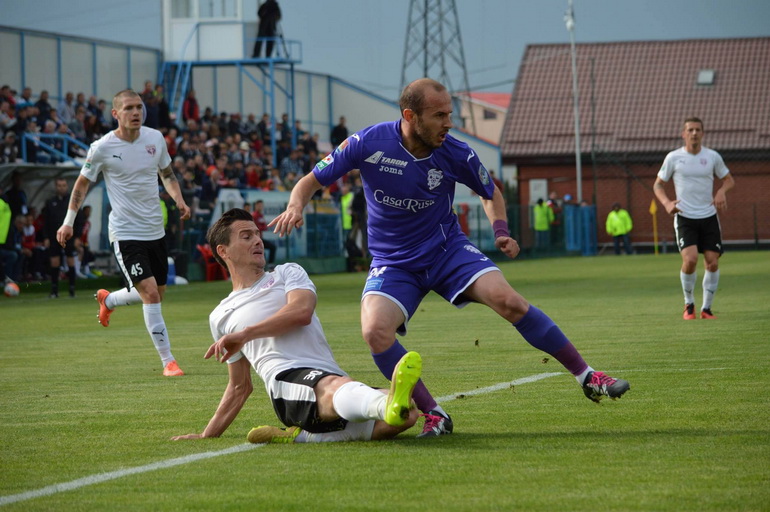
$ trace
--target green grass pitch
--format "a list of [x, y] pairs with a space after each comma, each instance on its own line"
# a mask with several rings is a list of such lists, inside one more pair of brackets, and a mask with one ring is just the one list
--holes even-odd
[[[250, 426], [278, 423], [257, 377], [254, 394], [230, 429], [219, 439], [171, 443], [170, 436], [201, 431], [217, 406], [227, 380], [225, 366], [201, 357], [211, 342], [207, 314], [229, 290], [229, 283], [201, 283], [169, 288], [163, 307], [174, 354], [187, 375], [181, 378], [162, 378], [160, 363], [143, 324], [141, 305], [117, 309], [107, 330], [96, 322], [95, 286], [107, 280], [82, 282], [76, 299], [48, 300], [47, 289], [23, 288], [18, 298], [0, 298], [0, 510], [187, 511], [390, 511], [413, 510], [472, 511], [500, 510], [555, 511], [579, 510], [642, 511], [770, 510], [770, 252], [729, 252], [722, 258], [720, 285], [713, 308], [718, 320], [682, 321], [678, 254], [515, 261], [500, 265], [513, 287], [554, 319], [592, 366], [631, 381], [631, 389], [623, 399], [593, 404], [558, 363], [528, 345], [513, 328], [484, 307], [473, 305], [458, 311], [433, 294], [425, 299], [401, 343], [423, 356], [425, 382], [456, 422], [454, 435], [418, 441], [415, 428], [391, 442], [261, 446], [223, 455], [223, 449], [243, 447]], [[354, 378], [375, 386], [387, 387], [359, 334], [359, 298], [365, 273], [312, 276], [319, 289], [318, 313], [340, 364]], [[476, 395], [471, 391], [539, 374], [558, 372], [562, 374]], [[8, 497], [43, 490], [47, 493], [8, 503]], [[700, 307], [703, 267], [700, 261], [696, 306]], [[73, 488], [50, 487], [70, 482], [91, 483]], [[216, 456], [195, 459], [206, 451]]]

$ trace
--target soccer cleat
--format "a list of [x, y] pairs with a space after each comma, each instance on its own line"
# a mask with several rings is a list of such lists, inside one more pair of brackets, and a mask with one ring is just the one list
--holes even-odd
[[712, 312], [710, 308], [705, 308], [701, 310], [700, 314], [700, 318], [703, 319], [715, 319], [717, 318]]
[[292, 443], [302, 430], [298, 427], [294, 426], [286, 428], [281, 428], [270, 426], [259, 426], [251, 429], [247, 436], [247, 440], [252, 443], [258, 444], [267, 443]]
[[689, 320], [696, 319], [696, 317], [694, 311], [694, 304], [686, 304], [684, 310], [683, 315], [683, 319], [685, 320]]
[[163, 371], [163, 375], [169, 377], [184, 376], [184, 372], [180, 369], [176, 361], [171, 361], [165, 366]]
[[432, 437], [442, 435], [451, 434], [453, 430], [453, 423], [450, 417], [441, 415], [438, 411], [433, 410], [421, 415], [421, 416], [425, 417], [425, 421], [422, 433], [416, 436], [417, 438]]
[[615, 379], [599, 371], [592, 371], [587, 376], [583, 384], [583, 391], [587, 398], [597, 403], [605, 396], [607, 396], [614, 400], [620, 397], [631, 388], [628, 381], [621, 379]]
[[421, 356], [416, 352], [407, 352], [395, 366], [392, 376], [390, 390], [387, 399], [385, 409], [384, 421], [391, 426], [399, 426], [403, 425], [409, 416], [410, 408], [412, 402], [411, 398], [413, 390], [420, 377], [422, 365]]
[[99, 312], [97, 316], [101, 325], [108, 328], [111, 314], [114, 310], [108, 308], [105, 303], [107, 296], [111, 293], [105, 289], [99, 289], [95, 295], [96, 300], [99, 304]]

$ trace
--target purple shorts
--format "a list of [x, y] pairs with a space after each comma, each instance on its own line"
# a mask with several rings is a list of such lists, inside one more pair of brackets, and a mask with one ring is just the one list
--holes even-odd
[[483, 274], [493, 271], [499, 271], [498, 267], [469, 241], [463, 238], [449, 245], [437, 259], [433, 266], [425, 270], [414, 272], [393, 266], [371, 267], [361, 297], [372, 294], [385, 296], [394, 302], [402, 311], [406, 320], [397, 330], [398, 335], [405, 335], [408, 322], [427, 293], [433, 291], [458, 308], [462, 308], [472, 301], [462, 293]]

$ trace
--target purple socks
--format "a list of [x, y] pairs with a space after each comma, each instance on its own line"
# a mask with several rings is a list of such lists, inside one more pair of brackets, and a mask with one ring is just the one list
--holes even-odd
[[562, 365], [574, 375], [580, 375], [588, 366], [574, 346], [551, 319], [539, 309], [530, 304], [529, 310], [520, 321], [513, 325], [530, 345], [549, 354], [559, 361]]

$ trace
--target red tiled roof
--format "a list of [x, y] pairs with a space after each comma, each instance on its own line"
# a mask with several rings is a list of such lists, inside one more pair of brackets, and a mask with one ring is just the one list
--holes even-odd
[[[596, 144], [600, 150], [610, 152], [650, 152], [669, 151], [681, 143], [679, 136], [681, 124], [686, 117], [697, 116], [704, 120], [707, 146], [720, 150], [770, 148], [770, 38], [661, 41], [578, 44], [576, 48], [580, 102], [581, 152], [591, 152], [592, 90], [595, 101]], [[569, 155], [575, 152], [570, 46], [566, 44], [529, 45], [524, 55], [504, 128], [501, 147], [503, 158]], [[715, 71], [714, 85], [696, 85], [699, 70], [710, 69]], [[594, 86], [591, 82], [592, 61], [594, 65]]]
[[473, 100], [505, 109], [509, 107], [512, 94], [508, 93], [490, 92], [472, 92], [470, 95]]

